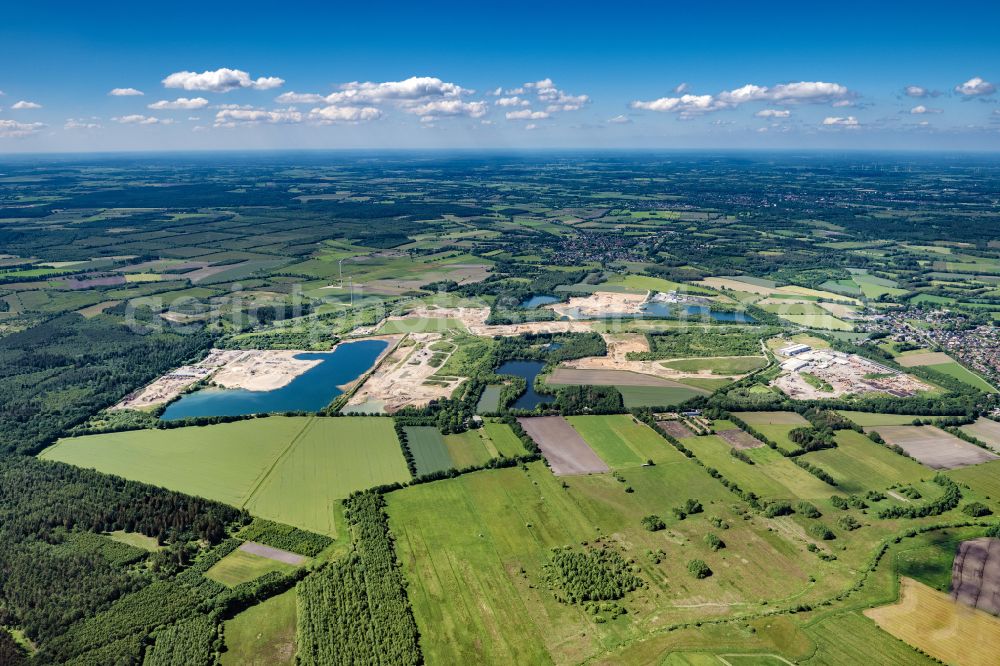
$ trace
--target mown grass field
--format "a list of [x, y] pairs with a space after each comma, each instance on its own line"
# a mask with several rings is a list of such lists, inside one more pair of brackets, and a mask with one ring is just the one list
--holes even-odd
[[916, 419], [922, 419], [927, 417], [911, 415], [889, 414], [885, 414], [840, 410], [836, 413], [863, 427], [878, 426], [901, 425], [909, 425]]
[[499, 453], [485, 430], [481, 429], [476, 429], [457, 434], [444, 435], [444, 443], [453, 462], [453, 466], [460, 469], [466, 467], [477, 465], [483, 465], [491, 459], [498, 457]]
[[390, 419], [370, 417], [321, 418], [317, 417], [267, 417], [216, 425], [158, 430], [141, 430], [60, 440], [41, 454], [41, 458], [56, 460], [244, 507], [255, 515], [325, 534], [335, 534], [334, 509], [338, 500], [359, 489], [410, 478]]
[[662, 453], [662, 449], [669, 444], [647, 426], [637, 422], [629, 415], [609, 415], [605, 416], [571, 416], [566, 419], [607, 465], [613, 469], [639, 466]]
[[997, 393], [996, 389], [978, 375], [969, 370], [957, 362], [953, 362], [924, 366], [928, 369], [951, 376], [968, 385], [988, 393]]
[[269, 572], [276, 572], [289, 573], [295, 570], [295, 566], [236, 549], [214, 565], [205, 573], [206, 577], [231, 587], [241, 583], [251, 581]]
[[885, 447], [874, 443], [866, 436], [851, 430], [841, 430], [836, 433], [837, 447], [805, 454], [804, 459], [828, 472], [837, 482], [840, 489], [848, 493], [862, 494], [869, 488], [885, 488], [896, 483], [914, 483], [932, 476], [931, 472], [915, 461], [895, 453]]
[[622, 395], [625, 406], [629, 409], [639, 407], [665, 407], [677, 405], [700, 395], [704, 395], [704, 390], [700, 391], [696, 388], [644, 386], [620, 386], [614, 386]]
[[223, 624], [226, 649], [221, 656], [222, 666], [265, 666], [290, 665], [295, 663], [296, 617], [296, 590], [292, 589], [243, 611]]

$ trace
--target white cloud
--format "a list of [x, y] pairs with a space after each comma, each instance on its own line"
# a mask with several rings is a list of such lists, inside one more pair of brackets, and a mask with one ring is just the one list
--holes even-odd
[[11, 120], [0, 119], [0, 138], [20, 138], [32, 135], [37, 133], [47, 125], [41, 123], [22, 123], [17, 121]]
[[282, 94], [277, 97], [275, 101], [282, 104], [316, 104], [326, 102], [326, 96], [312, 93], [296, 93], [291, 91]]
[[856, 117], [852, 116], [848, 116], [846, 117], [826, 117], [822, 122], [822, 126], [856, 127], [860, 125], [860, 124]]
[[502, 95], [503, 91], [502, 87], [498, 87], [488, 93], [489, 95], [498, 97]]
[[31, 101], [21, 100], [11, 106], [11, 110], [31, 110], [38, 109], [42, 108], [42, 105]]
[[815, 103], [849, 103], [856, 95], [846, 87], [838, 83], [802, 81], [776, 85], [771, 87], [748, 84], [736, 89], [723, 91], [715, 95], [701, 95], [685, 94], [673, 97], [665, 97], [649, 101], [632, 101], [631, 108], [638, 109], [677, 113], [683, 118], [689, 118], [700, 114], [732, 108], [751, 102], [768, 102], [782, 104]]
[[979, 77], [974, 77], [963, 83], [954, 87], [956, 92], [967, 97], [992, 95], [996, 91], [996, 87], [991, 83]]
[[854, 96], [849, 89], [841, 84], [828, 82], [810, 82], [802, 81], [776, 85], [771, 87], [749, 84], [733, 90], [719, 93], [718, 98], [721, 103], [728, 105], [736, 105], [753, 101], [767, 101], [785, 103], [828, 103]]
[[615, 124], [628, 124], [632, 122], [630, 118], [622, 114], [621, 114], [607, 120], [608, 123]]
[[524, 129], [529, 131], [538, 129], [539, 127], [540, 126], [535, 123], [530, 123], [525, 125]]
[[684, 114], [698, 113], [715, 110], [716, 106], [715, 98], [711, 95], [696, 95], [686, 94], [679, 97], [665, 97], [650, 101], [633, 101], [630, 106], [634, 109], [662, 112], [676, 112]]
[[246, 71], [225, 68], [221, 68], [217, 70], [198, 73], [187, 71], [174, 72], [161, 81], [166, 88], [178, 88], [190, 91], [201, 91], [223, 93], [238, 89], [252, 89], [265, 90], [279, 87], [285, 83], [283, 79], [276, 77], [261, 77], [253, 80]]
[[129, 114], [131, 115], [119, 116], [111, 119], [121, 124], [134, 124], [143, 125], [166, 124], [171, 124], [174, 122], [169, 119], [161, 119], [151, 116], [146, 116], [139, 114]]
[[524, 88], [529, 88], [539, 90], [543, 90], [554, 89], [554, 84], [551, 78], [547, 78], [534, 82], [529, 82], [524, 84]]
[[672, 92], [676, 95], [680, 95], [686, 92], [689, 88], [689, 84], [686, 82], [682, 82], [673, 88]]
[[757, 117], [762, 118], [788, 118], [791, 116], [791, 112], [786, 109], [764, 109], [753, 114]]
[[929, 108], [923, 105], [917, 105], [911, 109], [909, 113], [914, 115], [929, 114], [935, 114], [942, 113], [942, 109], [934, 108]]
[[351, 82], [340, 85], [341, 91], [327, 96], [324, 100], [332, 105], [343, 101], [374, 103], [389, 101], [417, 101], [432, 98], [456, 98], [473, 92], [456, 84], [444, 81], [435, 77], [414, 77], [400, 81], [378, 82]]
[[903, 88], [904, 95], [915, 98], [922, 98], [931, 95], [929, 90], [921, 86], [913, 85], [909, 85]]
[[108, 94], [110, 96], [122, 97], [127, 96], [141, 96], [145, 94], [143, 92], [134, 88], [129, 87], [127, 88], [115, 88], [111, 90]]
[[540, 111], [533, 111], [529, 109], [514, 111], [505, 113], [506, 120], [538, 120], [547, 119], [551, 116], [548, 112]]
[[850, 107], [854, 106], [854, 100], [850, 99], [844, 99], [833, 102], [831, 105], [832, 107], [837, 108]]
[[315, 108], [310, 111], [310, 118], [324, 124], [339, 122], [363, 122], [376, 120], [382, 117], [382, 111], [373, 107], [359, 107], [349, 106], [339, 107], [333, 105], [321, 108]]
[[166, 110], [181, 109], [190, 110], [204, 108], [209, 104], [208, 100], [202, 97], [190, 98], [179, 97], [175, 100], [161, 100], [148, 105], [148, 109], [161, 110]]
[[228, 108], [217, 111], [215, 125], [219, 127], [232, 127], [242, 124], [254, 124], [263, 122], [273, 124], [291, 123], [301, 123], [305, 117], [302, 113], [292, 108], [272, 110], [237, 108]]
[[457, 99], [446, 99], [442, 100], [434, 100], [405, 108], [407, 112], [420, 116], [423, 122], [428, 122], [433, 119], [444, 116], [467, 116], [473, 118], [479, 118], [485, 115], [488, 109], [487, 103], [479, 101], [467, 102]]
[[82, 129], [87, 130], [99, 129], [103, 127], [98, 123], [88, 121], [84, 119], [76, 119], [70, 118], [65, 121], [64, 128], [66, 130]]
[[502, 97], [494, 103], [498, 106], [504, 107], [517, 106], [526, 106], [530, 105], [530, 102], [517, 96], [510, 97]]

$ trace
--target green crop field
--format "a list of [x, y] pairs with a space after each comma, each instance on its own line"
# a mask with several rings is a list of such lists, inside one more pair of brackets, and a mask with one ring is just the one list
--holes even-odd
[[693, 388], [662, 386], [628, 386], [616, 385], [615, 387], [622, 395], [625, 406], [629, 409], [639, 407], [665, 407], [678, 405], [692, 398], [705, 394], [704, 390]]
[[438, 429], [430, 426], [409, 426], [405, 428], [408, 445], [413, 456], [416, 467], [417, 476], [429, 473], [448, 469], [455, 466], [442, 436]]
[[241, 506], [259, 516], [325, 534], [335, 534], [333, 508], [338, 500], [359, 489], [410, 478], [390, 419], [371, 417], [317, 418], [307, 417], [268, 417], [210, 426], [134, 431], [61, 440], [41, 454], [42, 458], [61, 461]]
[[374, 417], [315, 418], [254, 493], [245, 508], [257, 515], [323, 534], [335, 534], [334, 510], [338, 500], [357, 490], [376, 485], [408, 480], [410, 476], [390, 419]]
[[411, 333], [421, 333], [455, 331], [466, 331], [465, 326], [461, 320], [453, 318], [444, 318], [429, 317], [423, 318], [389, 319], [377, 330], [380, 335]]
[[224, 635], [227, 650], [221, 654], [222, 666], [276, 666], [295, 663], [296, 607], [296, 591], [292, 589], [243, 611], [224, 623]]
[[499, 454], [487, 432], [482, 429], [478, 429], [444, 436], [444, 442], [455, 467], [459, 469], [470, 466], [481, 465], [498, 456]]
[[838, 410], [837, 413], [857, 424], [863, 427], [898, 425], [909, 425], [916, 419], [923, 419], [924, 417], [914, 415], [884, 414], [865, 412]]
[[804, 459], [828, 472], [838, 483], [840, 490], [849, 493], [863, 494], [867, 489], [884, 488], [897, 483], [914, 483], [929, 477], [928, 470], [915, 461], [895, 453], [883, 446], [874, 443], [866, 436], [851, 430], [842, 430], [835, 433], [838, 447], [804, 454]]
[[968, 385], [988, 393], [997, 393], [996, 389], [980, 377], [957, 362], [946, 363], [926, 366], [928, 369], [948, 375], [955, 378]]
[[251, 581], [269, 572], [279, 572], [286, 573], [296, 570], [295, 566], [241, 550], [236, 549], [214, 565], [205, 573], [206, 577], [231, 587], [241, 583]]
[[629, 415], [609, 415], [607, 416], [569, 416], [567, 420], [604, 461], [613, 469], [639, 466], [660, 453], [663, 448], [669, 445], [654, 431], [644, 424], [638, 423]]
[[759, 356], [748, 356], [746, 357], [730, 357], [683, 359], [662, 362], [661, 365], [684, 372], [689, 372], [693, 373], [709, 371], [721, 375], [732, 375], [743, 374], [767, 365], [767, 359]]
[[497, 451], [501, 456], [508, 457], [514, 457], [527, 454], [524, 445], [507, 424], [490, 420], [486, 420], [483, 428], [492, 441]]

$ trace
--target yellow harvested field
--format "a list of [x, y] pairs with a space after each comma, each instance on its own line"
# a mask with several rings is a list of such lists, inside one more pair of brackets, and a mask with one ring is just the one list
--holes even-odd
[[943, 352], [928, 352], [924, 353], [918, 353], [899, 356], [896, 360], [899, 364], [905, 367], [915, 367], [950, 363], [954, 360]]
[[730, 278], [720, 277], [708, 277], [696, 283], [696, 284], [719, 290], [727, 290], [751, 293], [765, 296], [769, 296], [777, 291], [775, 288], [744, 282]]
[[865, 615], [872, 619], [883, 629], [894, 636], [944, 662], [969, 666], [990, 666], [996, 663], [997, 655], [991, 646], [1000, 645], [1000, 619], [987, 613], [956, 602], [949, 596], [911, 579], [903, 577], [901, 581], [899, 602], [894, 604], [864, 611]]

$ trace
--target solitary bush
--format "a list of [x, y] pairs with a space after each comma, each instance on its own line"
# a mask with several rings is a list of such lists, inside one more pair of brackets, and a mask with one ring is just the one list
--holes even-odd
[[726, 547], [724, 542], [716, 535], [710, 533], [705, 535], [704, 540], [714, 552], [718, 550]]
[[653, 532], [665, 529], [666, 526], [663, 520], [657, 515], [649, 515], [641, 519], [642, 526], [648, 531]]
[[706, 578], [712, 575], [712, 571], [704, 561], [699, 559], [695, 559], [690, 561], [687, 566], [689, 573], [693, 576], [698, 579]]

